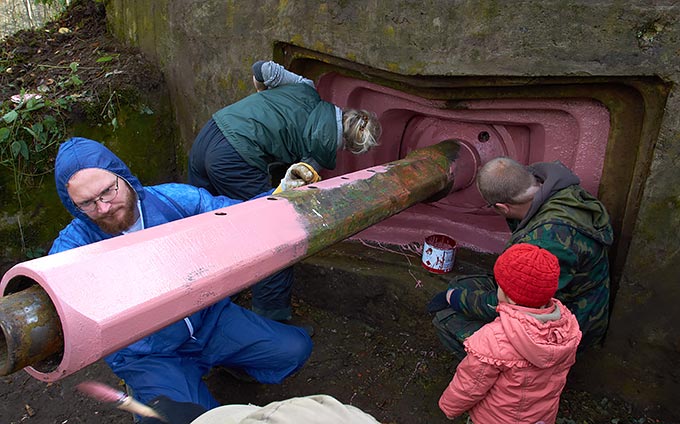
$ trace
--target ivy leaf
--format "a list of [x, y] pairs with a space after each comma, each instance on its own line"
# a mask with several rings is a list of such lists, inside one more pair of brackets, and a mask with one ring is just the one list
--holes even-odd
[[15, 121], [18, 116], [18, 113], [15, 111], [13, 110], [7, 113], [3, 116], [3, 120], [7, 123], [11, 123]]
[[56, 100], [56, 104], [57, 106], [62, 108], [67, 109], [69, 108], [70, 101], [73, 101], [70, 95], [65, 98], [60, 98]]
[[45, 103], [41, 101], [37, 101], [33, 99], [29, 99], [29, 100], [26, 105], [26, 112], [28, 112], [40, 109], [44, 107]]
[[112, 56], [105, 56], [98, 58], [96, 61], [96, 63], [100, 63], [109, 62], [115, 58]]
[[46, 139], [47, 134], [46, 133], [43, 124], [44, 123], [38, 122], [34, 124], [33, 124], [31, 128], [34, 132], [36, 134], [35, 139], [39, 141], [44, 142]]
[[72, 72], [76, 72], [79, 66], [79, 63], [77, 62], [71, 62], [69, 66]]
[[55, 118], [54, 117], [50, 115], [46, 115], [44, 119], [43, 120], [43, 125], [44, 125], [46, 129], [50, 130], [56, 127], [57, 126], [57, 122]]
[[29, 159], [29, 152], [28, 147], [24, 141], [23, 140], [20, 142], [21, 146], [21, 153], [23, 157], [27, 160]]
[[23, 127], [33, 138], [36, 141], [40, 143], [46, 141], [47, 135], [45, 131], [42, 123], [39, 122], [32, 125], [31, 128], [27, 127]]
[[23, 140], [15, 140], [10, 146], [13, 157], [16, 158], [21, 154], [24, 158], [24, 159], [28, 160], [29, 156], [28, 148], [26, 144]]
[[0, 128], [0, 142], [4, 141], [9, 137], [10, 133], [10, 132], [9, 128], [5, 127], [1, 127], [3, 128]]

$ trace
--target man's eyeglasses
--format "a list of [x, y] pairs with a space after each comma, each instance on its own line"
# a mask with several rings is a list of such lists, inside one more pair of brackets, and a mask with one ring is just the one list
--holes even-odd
[[120, 177], [116, 176], [115, 183], [100, 193], [96, 198], [78, 203], [73, 203], [77, 208], [83, 212], [94, 212], [97, 208], [96, 202], [107, 203], [111, 203], [117, 196], [119, 187], [118, 182]]

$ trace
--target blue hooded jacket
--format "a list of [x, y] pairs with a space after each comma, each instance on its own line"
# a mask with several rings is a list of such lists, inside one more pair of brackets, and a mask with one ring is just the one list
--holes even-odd
[[240, 203], [242, 201], [220, 196], [212, 196], [208, 191], [188, 185], [172, 183], [146, 187], [134, 176], [124, 162], [101, 143], [81, 137], [75, 137], [69, 139], [60, 146], [55, 165], [55, 178], [57, 191], [63, 205], [75, 218], [68, 226], [61, 231], [50, 250], [49, 255], [116, 236], [104, 232], [84, 213], [78, 209], [70, 199], [66, 186], [68, 182], [75, 173], [85, 168], [99, 168], [114, 173], [127, 183], [136, 193], [140, 202], [145, 228], [148, 228], [176, 220]]
[[[76, 172], [88, 168], [99, 168], [114, 173], [129, 184], [137, 194], [140, 200], [144, 223], [146, 228], [236, 204], [242, 202], [222, 196], [213, 196], [205, 190], [188, 185], [172, 183], [148, 187], [144, 187], [119, 158], [101, 143], [84, 138], [74, 137], [63, 143], [59, 149], [55, 166], [55, 178], [58, 194], [63, 204], [74, 217], [71, 223], [62, 230], [54, 242], [49, 255], [117, 236], [105, 233], [84, 213], [77, 208], [71, 200], [66, 189], [66, 184]], [[194, 314], [189, 319], [192, 328], [188, 329], [186, 321], [181, 320], [149, 336], [106, 358], [116, 372], [116, 357], [129, 354], [144, 354], [174, 351], [191, 336], [190, 331], [200, 332], [215, 324], [206, 325], [207, 308]], [[229, 303], [228, 298], [218, 304]]]
[[[311, 353], [312, 343], [304, 330], [267, 320], [232, 303], [229, 298], [225, 298], [136, 342], [106, 357], [106, 361], [116, 375], [124, 380], [139, 401], [145, 404], [161, 394], [176, 401], [197, 403], [209, 409], [220, 405], [209, 392], [201, 377], [214, 365], [235, 364], [262, 383], [278, 383], [303, 365]], [[183, 184], [164, 184], [145, 188], [121, 160], [102, 144], [88, 139], [76, 137], [68, 140], [61, 145], [56, 159], [55, 172], [57, 190], [62, 203], [74, 217], [71, 223], [61, 231], [50, 250], [52, 254], [117, 236], [105, 233], [72, 203], [65, 185], [77, 171], [87, 168], [100, 168], [116, 174], [136, 192], [140, 203], [145, 228], [229, 206], [241, 202], [224, 196], [213, 196], [206, 190]]]

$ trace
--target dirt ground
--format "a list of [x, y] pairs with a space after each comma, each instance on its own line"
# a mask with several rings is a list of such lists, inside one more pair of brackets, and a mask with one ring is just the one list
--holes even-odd
[[[440, 346], [424, 307], [433, 294], [445, 288], [447, 276], [433, 276], [420, 267], [418, 255], [410, 251], [351, 242], [338, 244], [296, 266], [295, 311], [298, 318], [315, 325], [314, 352], [304, 368], [280, 385], [267, 385], [239, 382], [221, 369], [214, 369], [205, 379], [218, 400], [223, 403], [251, 403], [259, 405], [296, 396], [324, 393], [361, 408], [385, 423], [449, 423], [438, 409], [437, 400], [453, 375], [457, 362]], [[90, 1], [76, 2], [69, 14], [39, 31], [18, 33], [0, 46], [0, 60], [4, 70], [0, 75], [0, 98], [5, 99], [22, 88], [31, 89], [44, 84], [54, 96], [60, 95], [56, 82], [68, 75], [70, 62], [80, 63], [78, 74], [90, 96], [109, 89], [112, 85], [145, 87], [162, 79], [148, 77], [157, 73], [137, 51], [120, 45], [106, 33], [103, 6]], [[64, 380], [49, 384], [38, 381], [22, 371], [0, 378], [0, 424], [29, 423], [132, 423], [131, 415], [81, 396], [73, 388], [82, 380], [95, 380], [122, 388], [121, 383], [101, 360]], [[576, 369], [562, 397], [558, 424], [634, 424], [679, 422], [664, 416], [662, 409], [641, 410], [620, 400], [615, 393], [598, 393], [587, 389], [598, 385], [588, 380], [588, 371]], [[489, 266], [492, 259], [461, 250], [453, 274], [475, 272]], [[114, 56], [115, 79], [108, 78], [98, 59]], [[238, 300], [247, 306], [247, 295]]]
[[[412, 251], [383, 246], [368, 246], [359, 242], [343, 242], [297, 264], [294, 303], [296, 318], [314, 326], [314, 350], [307, 364], [297, 373], [278, 386], [237, 381], [223, 369], [217, 368], [205, 377], [208, 385], [219, 402], [263, 405], [291, 397], [322, 393], [331, 395], [343, 402], [359, 407], [384, 423], [432, 424], [449, 422], [437, 408], [437, 400], [455, 371], [457, 361], [439, 344], [425, 309], [426, 301], [435, 293], [445, 288], [447, 279], [458, 274], [479, 272], [491, 263], [492, 258], [463, 250], [458, 251], [454, 271], [446, 276], [429, 274], [420, 264], [418, 255]], [[105, 423], [120, 424], [133, 422], [130, 415], [80, 395], [73, 387], [83, 380], [95, 380], [123, 389], [121, 383], [101, 361], [57, 382], [48, 384], [34, 379], [22, 371], [0, 378], [0, 422], [9, 424], [28, 423]], [[665, 416], [661, 410], [642, 410], [624, 402], [613, 393], [596, 393], [587, 389], [598, 384], [588, 381], [588, 370], [575, 367], [561, 401], [558, 424], [620, 424], [673, 423], [679, 421]], [[249, 298], [240, 296], [238, 302], [247, 307]], [[453, 422], [460, 424], [466, 422], [462, 418]]]
[[[77, 105], [102, 105], [110, 98], [110, 93], [126, 94], [138, 91], [150, 91], [163, 81], [158, 69], [136, 50], [125, 46], [115, 40], [107, 33], [103, 3], [90, 0], [79, 0], [74, 2], [67, 12], [58, 19], [47, 24], [41, 29], [21, 31], [5, 39], [0, 45], [0, 101], [7, 101], [13, 95], [20, 93], [22, 89], [29, 93], [39, 93], [49, 99], [55, 101], [67, 96], [76, 101], [74, 111], [76, 120], [79, 113], [87, 112]], [[96, 119], [101, 110], [100, 106], [96, 113], [87, 115], [89, 120]], [[74, 74], [82, 83], [77, 85], [69, 83]], [[71, 63], [77, 63], [76, 71], [71, 67]]]

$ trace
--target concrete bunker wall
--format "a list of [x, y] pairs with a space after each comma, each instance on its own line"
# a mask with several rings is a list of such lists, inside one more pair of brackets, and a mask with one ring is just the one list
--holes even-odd
[[[573, 121], [571, 138], [577, 140], [603, 139], [599, 131], [583, 133], [583, 129], [604, 128], [603, 110], [610, 116], [605, 146], [597, 142], [591, 147], [605, 149], [571, 165], [602, 163], [601, 167], [583, 165], [580, 175], [592, 174], [589, 183], [611, 211], [618, 242], [611, 258], [618, 288], [606, 350], [589, 359], [593, 373], [603, 370], [602, 385], [628, 396], [677, 408], [671, 400], [678, 381], [671, 370], [678, 369], [680, 341], [676, 303], [680, 300], [676, 282], [680, 264], [680, 249], [675, 235], [680, 231], [680, 176], [676, 164], [680, 162], [680, 105], [677, 87], [679, 72], [680, 6], [645, 5], [630, 0], [613, 4], [587, 4], [575, 1], [482, 2], [454, 2], [439, 0], [425, 4], [404, 1], [360, 2], [263, 1], [250, 8], [226, 1], [110, 0], [106, 5], [112, 32], [138, 46], [160, 62], [168, 82], [185, 152], [210, 113], [251, 93], [250, 65], [254, 60], [272, 58], [315, 80], [324, 88], [330, 79], [361, 81], [356, 86], [382, 88], [372, 91], [415, 102], [420, 109], [402, 113], [413, 126], [402, 130], [401, 140], [434, 139], [454, 131], [468, 136], [472, 161], [482, 161], [486, 151], [480, 145], [485, 130], [495, 146], [527, 145], [516, 140], [536, 138], [536, 126], [517, 119], [473, 119], [467, 116], [494, 102], [497, 107], [521, 100], [524, 106], [540, 103], [545, 113], [547, 104], [576, 104], [589, 105], [595, 113], [579, 115], [600, 122], [597, 126], [581, 126], [573, 112], [568, 120]], [[487, 233], [494, 242], [477, 248], [494, 251], [503, 236], [491, 222]], [[412, 146], [400, 142], [398, 150], [393, 142], [381, 155], [399, 154]], [[544, 148], [540, 157], [515, 149], [527, 161], [550, 157]], [[473, 209], [479, 206], [470, 191], [463, 200]], [[437, 134], [431, 119], [450, 122]], [[400, 119], [396, 109], [385, 111], [395, 122]], [[404, 223], [394, 222], [392, 226], [405, 229]], [[420, 214], [425, 227], [427, 214]], [[332, 88], [323, 93], [332, 98]]]

